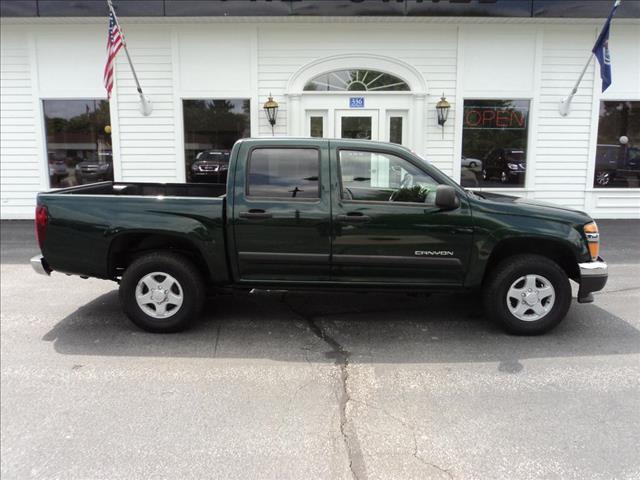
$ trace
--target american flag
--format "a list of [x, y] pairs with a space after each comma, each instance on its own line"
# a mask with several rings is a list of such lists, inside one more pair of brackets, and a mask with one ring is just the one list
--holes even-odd
[[104, 71], [103, 81], [107, 92], [108, 98], [110, 98], [113, 86], [114, 78], [114, 66], [115, 58], [118, 52], [123, 45], [122, 40], [122, 35], [116, 18], [114, 12], [110, 8], [109, 21], [108, 38], [106, 50], [107, 52], [107, 58]]

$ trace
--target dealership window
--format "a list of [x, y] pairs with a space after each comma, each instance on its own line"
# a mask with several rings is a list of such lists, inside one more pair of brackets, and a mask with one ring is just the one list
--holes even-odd
[[529, 100], [464, 100], [464, 107], [461, 170], [461, 185], [468, 187], [523, 187], [525, 182], [528, 133]]
[[312, 148], [258, 148], [251, 152], [248, 169], [247, 196], [254, 197], [315, 199], [320, 197], [319, 182], [319, 151]]
[[183, 101], [185, 156], [186, 178], [188, 182], [226, 183], [230, 151], [236, 140], [250, 136], [250, 101], [246, 99], [196, 99]]
[[111, 144], [111, 134], [109, 104], [106, 100], [94, 99], [76, 99], [72, 100], [43, 100], [43, 107], [45, 122], [47, 156], [50, 184], [52, 188], [65, 187], [101, 181], [113, 180], [113, 160]]
[[640, 101], [601, 101], [600, 106], [594, 178], [594, 187], [598, 188], [617, 187], [623, 188], [640, 187]]

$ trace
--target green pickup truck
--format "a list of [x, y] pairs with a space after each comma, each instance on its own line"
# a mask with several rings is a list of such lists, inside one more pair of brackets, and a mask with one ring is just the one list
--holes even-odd
[[57, 272], [118, 281], [122, 308], [136, 325], [151, 332], [181, 331], [199, 316], [207, 290], [229, 288], [237, 290], [346, 289], [372, 291], [482, 291], [485, 314], [515, 334], [541, 334], [558, 324], [567, 314], [572, 296], [569, 279], [579, 283], [578, 302], [593, 302], [592, 292], [602, 290], [607, 280], [607, 265], [599, 256], [599, 235], [595, 222], [586, 213], [513, 197], [463, 189], [442, 172], [402, 146], [357, 140], [273, 138], [239, 140], [231, 151], [227, 184], [171, 184], [102, 182], [38, 194], [35, 231], [42, 254], [30, 260], [37, 273]]

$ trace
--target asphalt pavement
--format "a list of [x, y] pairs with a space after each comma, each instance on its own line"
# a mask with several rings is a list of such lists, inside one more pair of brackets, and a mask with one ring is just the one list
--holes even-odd
[[115, 283], [55, 274], [48, 278], [34, 274], [27, 260], [37, 252], [31, 222], [1, 222], [1, 313], [0, 472], [3, 479], [250, 479], [527, 479], [531, 478], [594, 479], [639, 479], [640, 473], [640, 221], [599, 221], [604, 255], [610, 266], [610, 281], [593, 304], [574, 304], [563, 324], [547, 335], [529, 338], [509, 336], [484, 319], [476, 298], [458, 295], [296, 294], [211, 297], [201, 324], [187, 333], [155, 336], [136, 329], [120, 311]]

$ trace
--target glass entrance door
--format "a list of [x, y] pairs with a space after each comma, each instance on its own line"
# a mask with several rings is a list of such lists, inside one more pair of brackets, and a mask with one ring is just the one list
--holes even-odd
[[378, 110], [336, 110], [336, 118], [335, 127], [336, 125], [335, 137], [340, 138], [346, 138], [375, 140], [379, 140], [378, 121]]

